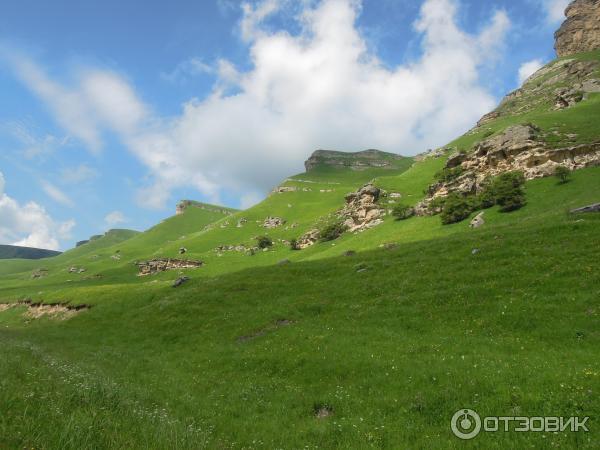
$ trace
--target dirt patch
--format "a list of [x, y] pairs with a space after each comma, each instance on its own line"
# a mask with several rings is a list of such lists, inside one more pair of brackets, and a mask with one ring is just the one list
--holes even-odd
[[296, 322], [286, 319], [279, 319], [273, 323], [266, 326], [248, 335], [241, 336], [237, 338], [237, 342], [246, 342], [265, 335], [269, 332], [274, 331], [279, 328], [291, 325]]
[[31, 319], [36, 319], [45, 316], [55, 319], [62, 320], [66, 320], [81, 312], [91, 308], [87, 305], [72, 305], [64, 303], [51, 304], [35, 303], [29, 300], [22, 301], [11, 303], [0, 303], [0, 312], [5, 311], [11, 308], [20, 306], [24, 306], [28, 309], [23, 314], [24, 317]]
[[324, 419], [333, 415], [334, 412], [333, 407], [329, 406], [331, 405], [321, 404], [316, 404], [313, 408], [313, 412], [314, 416], [318, 419]]

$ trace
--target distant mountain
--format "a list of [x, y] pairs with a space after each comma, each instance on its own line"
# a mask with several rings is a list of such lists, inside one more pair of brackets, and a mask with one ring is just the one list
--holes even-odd
[[10, 245], [0, 245], [0, 259], [39, 259], [51, 257], [56, 256], [61, 254], [61, 252], [52, 250], [43, 249]]

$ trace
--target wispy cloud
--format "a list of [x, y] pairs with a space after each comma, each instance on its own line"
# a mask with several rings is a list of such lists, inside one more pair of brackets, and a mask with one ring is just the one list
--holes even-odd
[[51, 183], [45, 180], [42, 180], [41, 183], [42, 188], [47, 195], [56, 202], [64, 206], [70, 207], [74, 207], [74, 203], [69, 196], [57, 187]]
[[81, 164], [74, 167], [68, 167], [64, 168], [60, 171], [59, 178], [62, 183], [67, 184], [78, 184], [91, 181], [95, 179], [99, 176], [99, 171], [85, 164]]
[[215, 68], [204, 62], [199, 57], [194, 57], [181, 62], [170, 72], [165, 72], [161, 73], [161, 78], [170, 82], [181, 82], [193, 77], [203, 74], [211, 74], [215, 73]]
[[121, 211], [117, 211], [115, 210], [106, 215], [104, 219], [105, 223], [109, 226], [114, 226], [119, 224], [128, 222], [129, 220], [124, 215]]

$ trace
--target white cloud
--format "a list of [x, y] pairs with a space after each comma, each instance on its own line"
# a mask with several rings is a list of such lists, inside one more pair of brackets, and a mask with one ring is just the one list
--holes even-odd
[[57, 222], [52, 219], [42, 206], [34, 202], [29, 202], [25, 204], [20, 204], [4, 192], [5, 184], [3, 174], [0, 172], [0, 243], [59, 250], [59, 240], [69, 238], [71, 230], [75, 225], [75, 221], [71, 220], [63, 222]]
[[96, 179], [99, 175], [99, 172], [95, 169], [85, 164], [81, 164], [74, 167], [68, 167], [64, 168], [60, 171], [59, 178], [62, 183], [67, 184], [78, 184]]
[[521, 85], [532, 75], [544, 66], [544, 63], [539, 59], [535, 59], [524, 63], [520, 66], [518, 74], [519, 85]]
[[[173, 188], [193, 186], [216, 203], [222, 190], [238, 193], [264, 192], [290, 173], [301, 171], [303, 161], [315, 148], [334, 148], [348, 151], [375, 148], [409, 155], [446, 143], [473, 125], [480, 116], [492, 109], [496, 101], [479, 80], [480, 68], [496, 60], [511, 22], [503, 11], [492, 14], [488, 25], [476, 36], [463, 31], [457, 25], [457, 0], [426, 0], [414, 28], [423, 38], [423, 53], [421, 59], [388, 69], [370, 50], [355, 23], [361, 4], [356, 0], [306, 1], [297, 19], [300, 30], [295, 36], [286, 31], [274, 31], [264, 25], [265, 19], [279, 11], [286, 0], [264, 0], [253, 5], [243, 3], [243, 18], [240, 23], [241, 34], [248, 44], [252, 69], [241, 72], [228, 60], [218, 61], [214, 91], [204, 100], [190, 99], [179, 116], [168, 118], [154, 117], [122, 78], [112, 72], [94, 71], [82, 73], [79, 87], [66, 89], [47, 79], [41, 70], [30, 62], [23, 80], [49, 104], [60, 122], [63, 109], [71, 110], [71, 103], [47, 94], [47, 90], [78, 100], [77, 108], [90, 112], [91, 128], [86, 121], [77, 135], [94, 148], [103, 125], [115, 131], [129, 149], [150, 170], [148, 185], [137, 194], [138, 201], [147, 207], [163, 207]], [[75, 126], [66, 129], [75, 134]], [[38, 84], [52, 88], [39, 89]]]
[[70, 198], [70, 197], [57, 187], [51, 183], [45, 180], [42, 180], [41, 183], [42, 188], [47, 195], [52, 199], [63, 206], [72, 207], [74, 206], [74, 202]]
[[104, 220], [107, 225], [112, 226], [123, 223], [126, 223], [128, 220], [121, 211], [113, 211], [111, 212], [105, 216]]
[[546, 15], [547, 22], [551, 25], [556, 25], [565, 20], [565, 15], [564, 13], [566, 8], [572, 0], [540, 0], [541, 4], [545, 11]]

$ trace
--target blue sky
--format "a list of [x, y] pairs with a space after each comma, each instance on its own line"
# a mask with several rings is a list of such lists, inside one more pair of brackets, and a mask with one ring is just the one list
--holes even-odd
[[494, 0], [485, 2], [465, 0], [266, 0], [245, 2], [229, 0], [179, 1], [40, 1], [3, 2], [0, 15], [0, 242], [65, 249], [75, 242], [114, 227], [145, 229], [173, 213], [176, 200], [190, 198], [242, 208], [260, 200], [268, 190], [288, 175], [302, 171], [302, 163], [315, 148], [327, 148], [351, 151], [373, 148], [409, 155], [442, 145], [466, 131], [506, 93], [518, 87], [520, 80], [554, 57], [553, 33], [560, 24], [566, 0]]

